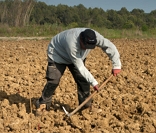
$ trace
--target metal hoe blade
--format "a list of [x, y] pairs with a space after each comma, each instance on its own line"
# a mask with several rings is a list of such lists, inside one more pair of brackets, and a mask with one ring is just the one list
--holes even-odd
[[66, 115], [69, 117], [71, 116], [84, 106], [94, 95], [100, 91], [103, 87], [113, 76], [113, 74], [100, 86], [98, 91], [96, 90], [82, 103], [74, 110], [70, 113], [65, 109], [66, 108], [62, 106], [63, 109]]
[[62, 106], [62, 107], [64, 111], [67, 116], [70, 116], [68, 110], [67, 112], [64, 106]]

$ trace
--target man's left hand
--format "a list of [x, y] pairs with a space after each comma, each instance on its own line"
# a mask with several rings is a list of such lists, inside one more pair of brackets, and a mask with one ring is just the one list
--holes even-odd
[[113, 69], [112, 72], [113, 75], [116, 76], [117, 76], [118, 73], [120, 73], [121, 69]]

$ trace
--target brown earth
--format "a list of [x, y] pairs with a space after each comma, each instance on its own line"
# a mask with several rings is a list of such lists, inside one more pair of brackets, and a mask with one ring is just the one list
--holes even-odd
[[[46, 51], [49, 40], [26, 40], [18, 39], [16, 40], [0, 40], [0, 131], [3, 133], [75, 133], [139, 133], [143, 132], [146, 133], [156, 133], [156, 54], [156, 39], [142, 39], [144, 40], [135, 39], [131, 40], [127, 39], [118, 39], [112, 40], [117, 47], [121, 55], [122, 67], [122, 71], [117, 77], [113, 77], [98, 94], [94, 96], [94, 106], [102, 110], [102, 112], [90, 112], [86, 109], [78, 112], [69, 118], [66, 116], [62, 109], [63, 105], [70, 112], [78, 106], [76, 85], [69, 71], [67, 69], [61, 80], [60, 84], [55, 93], [52, 99], [52, 106], [50, 111], [45, 113], [40, 117], [35, 115], [35, 109], [29, 106], [40, 96], [45, 83], [45, 75], [47, 62], [46, 59]], [[87, 67], [95, 77], [100, 85], [110, 76], [111, 70], [111, 63], [105, 53], [102, 53], [101, 49], [97, 48], [91, 52], [87, 60]]]

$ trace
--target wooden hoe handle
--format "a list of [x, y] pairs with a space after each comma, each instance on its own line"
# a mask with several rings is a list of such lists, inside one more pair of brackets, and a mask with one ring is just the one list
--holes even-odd
[[70, 113], [69, 112], [68, 116], [71, 116], [84, 106], [95, 94], [101, 90], [104, 86], [113, 76], [113, 73], [104, 83], [103, 82], [101, 86], [100, 86], [98, 91], [96, 90], [82, 103], [74, 110]]

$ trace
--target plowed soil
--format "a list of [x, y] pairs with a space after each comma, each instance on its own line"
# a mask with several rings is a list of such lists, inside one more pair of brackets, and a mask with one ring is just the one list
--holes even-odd
[[[111, 78], [109, 82], [105, 85], [101, 91], [94, 96], [94, 106], [102, 110], [102, 112], [89, 112], [89, 110], [85, 110], [79, 111], [70, 117], [67, 117], [62, 109], [62, 105], [70, 112], [78, 106], [77, 93], [76, 85], [68, 69], [66, 70], [56, 91], [52, 98], [52, 106], [50, 111], [45, 113], [41, 116], [36, 116], [34, 106], [32, 105], [41, 95], [42, 90], [46, 82], [45, 77], [47, 62], [46, 50], [50, 40], [18, 40], [0, 40], [0, 132], [3, 133], [143, 133], [156, 133], [156, 39], [119, 39], [111, 40], [117, 47], [121, 55], [122, 67], [122, 72], [116, 77]], [[112, 66], [110, 61], [107, 56], [100, 48], [95, 48], [89, 55], [86, 62], [86, 66], [95, 77], [101, 85], [110, 75]], [[94, 91], [91, 86], [92, 93]]]

